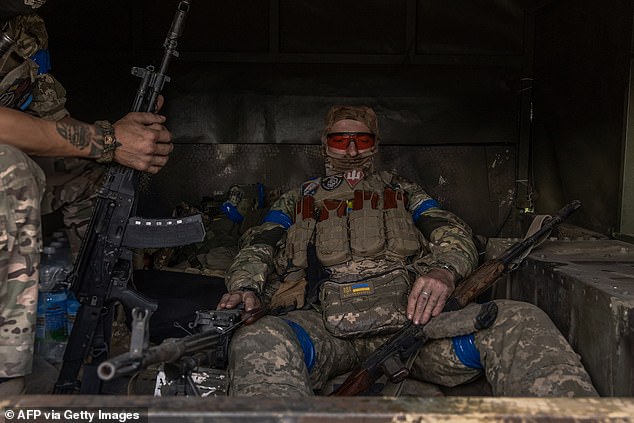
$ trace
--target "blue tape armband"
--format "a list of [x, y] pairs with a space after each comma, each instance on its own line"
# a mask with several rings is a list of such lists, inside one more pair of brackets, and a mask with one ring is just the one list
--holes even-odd
[[315, 363], [316, 355], [316, 351], [313, 343], [309, 335], [303, 327], [297, 323], [286, 319], [284, 319], [289, 325], [293, 330], [300, 344], [303, 351], [304, 357], [304, 361], [309, 372], [310, 372], [313, 367]]
[[439, 204], [436, 200], [432, 199], [428, 199], [422, 203], [414, 210], [412, 214], [414, 222], [416, 222], [424, 212], [432, 208], [440, 208]]
[[31, 60], [33, 60], [38, 66], [38, 74], [45, 74], [49, 72], [51, 68], [51, 64], [50, 55], [48, 50], [39, 50], [31, 56]]
[[276, 223], [282, 225], [287, 230], [293, 223], [291, 218], [285, 213], [280, 210], [271, 210], [264, 216], [263, 223], [269, 222]]
[[458, 336], [452, 338], [454, 351], [461, 362], [467, 367], [477, 369], [482, 369], [483, 367], [480, 360], [480, 354], [475, 344], [475, 338], [473, 333], [468, 335]]
[[229, 202], [226, 202], [222, 204], [221, 209], [223, 212], [232, 222], [236, 223], [240, 223], [245, 219], [233, 204]]

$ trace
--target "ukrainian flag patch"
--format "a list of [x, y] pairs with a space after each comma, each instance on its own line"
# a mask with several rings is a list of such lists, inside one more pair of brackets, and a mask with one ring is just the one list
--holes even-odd
[[374, 293], [374, 287], [372, 282], [355, 282], [357, 283], [342, 284], [340, 290], [342, 298], [347, 298], [361, 296], [370, 295]]

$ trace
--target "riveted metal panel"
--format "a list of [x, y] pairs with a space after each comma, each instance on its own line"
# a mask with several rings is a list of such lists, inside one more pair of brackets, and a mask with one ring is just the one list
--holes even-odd
[[[233, 184], [259, 182], [282, 191], [299, 188], [302, 182], [323, 174], [323, 158], [320, 145], [258, 144], [178, 144], [163, 172], [146, 179], [140, 197], [139, 213], [148, 217], [168, 216], [173, 207], [182, 201], [197, 205], [204, 196], [212, 195], [216, 191], [226, 191]], [[403, 146], [385, 145], [380, 148], [375, 167], [380, 170], [397, 169], [399, 174], [419, 183], [446, 208], [463, 217], [478, 233], [491, 236], [499, 233], [510, 210], [514, 186], [514, 148], [510, 146]]]
[[511, 284], [511, 298], [530, 302], [542, 308], [551, 318], [572, 346], [581, 356], [583, 362], [600, 394], [611, 396], [634, 396], [634, 282], [634, 249], [629, 243], [607, 240], [576, 240], [548, 241], [531, 253], [513, 276]]

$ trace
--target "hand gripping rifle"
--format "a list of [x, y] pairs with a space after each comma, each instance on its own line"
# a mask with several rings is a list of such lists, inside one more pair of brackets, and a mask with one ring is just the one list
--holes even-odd
[[[133, 248], [151, 248], [177, 246], [201, 241], [205, 234], [201, 216], [197, 215], [176, 219], [145, 219], [136, 217], [136, 194], [140, 172], [117, 164], [111, 164], [107, 171], [104, 184], [97, 193], [97, 199], [86, 233], [69, 279], [72, 290], [81, 304], [65, 351], [63, 364], [53, 393], [100, 393], [102, 383], [96, 376], [97, 365], [108, 357], [114, 303], [119, 300], [128, 312], [136, 307], [145, 310], [150, 314], [157, 309], [157, 304], [139, 294], [131, 288]], [[191, 0], [182, 0], [179, 4], [164, 44], [165, 52], [157, 72], [152, 65], [144, 69], [132, 68], [132, 74], [142, 79], [132, 107], [132, 112], [155, 112], [157, 99], [169, 77], [166, 73], [171, 59], [178, 56], [177, 47], [190, 6]], [[76, 379], [83, 364], [84, 368], [82, 384]]]
[[[403, 362], [421, 348], [430, 338], [425, 326], [431, 325], [416, 325], [409, 323], [395, 334], [354, 369], [348, 378], [330, 396], [354, 396], [367, 391], [382, 375], [386, 375], [391, 382], [400, 383], [410, 374]], [[554, 217], [546, 221], [538, 231], [507, 249], [499, 258], [489, 260], [477, 268], [468, 278], [458, 285], [446, 303], [443, 312], [451, 312], [461, 309], [473, 301], [496, 282], [502, 276], [515, 269], [532, 248], [542, 242], [556, 226], [581, 206], [580, 201], [576, 200], [562, 208]], [[465, 322], [465, 326], [471, 324], [472, 331], [489, 327], [493, 324], [497, 315], [497, 308], [493, 302], [483, 305], [473, 322]], [[463, 325], [455, 335], [466, 333]]]

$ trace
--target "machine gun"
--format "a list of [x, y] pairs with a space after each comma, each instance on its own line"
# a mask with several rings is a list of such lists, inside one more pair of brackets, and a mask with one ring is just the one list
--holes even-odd
[[[201, 241], [205, 234], [201, 216], [197, 215], [176, 219], [146, 219], [135, 217], [137, 199], [136, 195], [140, 172], [117, 164], [111, 164], [107, 171], [104, 184], [97, 193], [97, 199], [86, 233], [69, 279], [72, 290], [81, 304], [65, 351], [63, 364], [53, 393], [100, 393], [101, 383], [96, 374], [97, 365], [108, 357], [114, 303], [120, 301], [128, 311], [137, 308], [144, 310], [150, 315], [158, 306], [131, 288], [133, 248], [151, 248], [177, 246]], [[165, 83], [170, 80], [166, 73], [172, 57], [178, 57], [177, 47], [192, 0], [181, 0], [164, 43], [165, 52], [158, 71], [152, 66], [132, 69], [132, 74], [142, 79], [132, 107], [132, 112], [155, 112], [157, 100]], [[84, 367], [82, 384], [76, 379], [82, 366]]]
[[[400, 384], [409, 374], [409, 369], [402, 363], [424, 345], [429, 340], [423, 325], [414, 325], [409, 323], [363, 361], [338, 388], [329, 395], [334, 396], [353, 396], [367, 391], [382, 375], [386, 375], [391, 382]], [[546, 221], [538, 231], [510, 247], [498, 258], [487, 261], [480, 266], [464, 281], [458, 285], [446, 303], [443, 312], [457, 311], [475, 300], [481, 294], [495, 283], [499, 278], [515, 269], [532, 248], [542, 242], [556, 226], [581, 206], [580, 201], [576, 200], [562, 208], [554, 217]], [[470, 322], [476, 330], [488, 327], [494, 322], [497, 312], [488, 305], [482, 309], [475, 322]]]
[[102, 380], [107, 381], [120, 377], [134, 374], [154, 364], [163, 364], [167, 379], [171, 381], [180, 380], [185, 383], [185, 391], [196, 396], [200, 396], [197, 388], [191, 377], [192, 372], [202, 365], [215, 369], [225, 369], [228, 361], [228, 348], [231, 335], [239, 326], [253, 321], [265, 313], [265, 309], [261, 309], [255, 312], [247, 313], [240, 309], [222, 310], [205, 310], [197, 311], [195, 320], [190, 324], [190, 328], [195, 329], [198, 333], [180, 338], [170, 338], [155, 346], [149, 347], [149, 313], [145, 310], [134, 309], [133, 314], [132, 334], [130, 345], [130, 351], [103, 362], [99, 366], [97, 371], [98, 375]]

